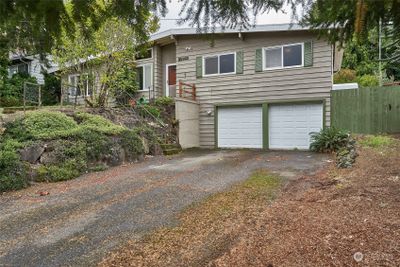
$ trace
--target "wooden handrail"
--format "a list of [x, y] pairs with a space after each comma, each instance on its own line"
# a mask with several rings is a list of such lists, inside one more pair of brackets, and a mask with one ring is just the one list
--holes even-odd
[[[187, 94], [191, 96], [189, 97], [193, 100], [196, 100], [196, 87], [194, 84], [190, 84], [179, 81], [179, 97], [183, 98], [187, 98]], [[189, 89], [186, 89], [186, 87], [189, 87]]]

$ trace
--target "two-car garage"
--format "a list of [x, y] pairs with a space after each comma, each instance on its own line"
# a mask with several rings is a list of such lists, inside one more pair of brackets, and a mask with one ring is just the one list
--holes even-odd
[[267, 105], [233, 106], [226, 107], [222, 106], [217, 108], [217, 143], [219, 148], [258, 148], [281, 149], [308, 149], [310, 142], [310, 133], [318, 131], [323, 127], [323, 102], [313, 102], [311, 103], [269, 104]]

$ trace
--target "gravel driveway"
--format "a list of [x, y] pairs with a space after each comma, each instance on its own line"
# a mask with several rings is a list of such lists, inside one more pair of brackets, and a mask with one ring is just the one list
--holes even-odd
[[[303, 152], [266, 152], [245, 150], [241, 151], [230, 150], [218, 151], [197, 150], [185, 152], [172, 158], [157, 157], [135, 164], [113, 168], [103, 172], [87, 174], [77, 179], [65, 182], [50, 184], [39, 184], [24, 190], [0, 195], [0, 266], [86, 266], [95, 265], [110, 251], [130, 240], [139, 238], [157, 228], [176, 224], [176, 215], [187, 206], [202, 199], [208, 195], [225, 189], [231, 184], [245, 179], [256, 169], [264, 168], [293, 180], [300, 175], [313, 172], [322, 166], [328, 158], [326, 155]], [[50, 192], [48, 196], [40, 196], [38, 192]]]

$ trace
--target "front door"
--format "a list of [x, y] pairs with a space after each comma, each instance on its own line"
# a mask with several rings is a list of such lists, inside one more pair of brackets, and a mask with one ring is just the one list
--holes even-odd
[[167, 65], [166, 66], [166, 74], [167, 72], [166, 79], [166, 96], [173, 97], [177, 96], [176, 95], [176, 65], [174, 64], [169, 64]]

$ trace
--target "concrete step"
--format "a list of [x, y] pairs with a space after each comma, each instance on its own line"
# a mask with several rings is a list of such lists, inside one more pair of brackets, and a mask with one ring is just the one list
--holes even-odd
[[182, 150], [181, 146], [178, 144], [161, 144], [161, 147], [163, 151], [164, 155], [171, 155], [180, 153]]

